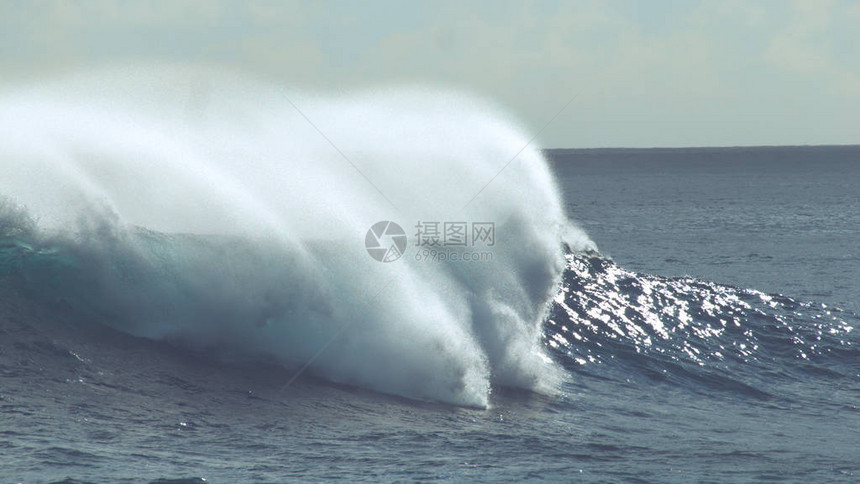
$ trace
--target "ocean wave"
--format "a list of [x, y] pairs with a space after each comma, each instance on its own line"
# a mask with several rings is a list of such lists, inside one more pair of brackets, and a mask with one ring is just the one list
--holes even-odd
[[[519, 127], [492, 105], [462, 94], [400, 89], [327, 98], [212, 71], [161, 67], [120, 69], [7, 92], [0, 97], [0, 128], [17, 134], [0, 148], [0, 194], [7, 197], [0, 215], [2, 271], [31, 296], [69, 308], [81, 317], [132, 334], [233, 357], [266, 357], [331, 379], [409, 397], [486, 408], [494, 384], [547, 392], [557, 391], [560, 371], [540, 343], [541, 328], [564, 271], [562, 241], [585, 249], [594, 245], [564, 217], [555, 184], [542, 156]], [[379, 263], [365, 249], [365, 232], [380, 220], [393, 220], [410, 230], [422, 221], [494, 224], [493, 260], [470, 264], [419, 261], [414, 246], [395, 263]]]
[[595, 375], [626, 380], [633, 378], [674, 383], [687, 388], [738, 392], [761, 398], [788, 393], [778, 391], [779, 386], [826, 377], [855, 379], [860, 373], [860, 341], [855, 330], [860, 321], [860, 316], [822, 303], [799, 301], [790, 297], [685, 277], [665, 277], [629, 271], [597, 253], [576, 254], [569, 251], [562, 289], [554, 300], [543, 337], [544, 344], [570, 370], [580, 375]]
[[[0, 148], [0, 270], [0, 282], [23, 296], [65, 313], [80, 324], [101, 325], [223, 359], [264, 359], [331, 380], [407, 397], [487, 408], [493, 387], [513, 387], [551, 394], [558, 392], [564, 379], [592, 376], [676, 381], [684, 386], [718, 388], [768, 399], [777, 384], [801, 375], [858, 376], [857, 315], [819, 304], [688, 278], [669, 278], [628, 271], [596, 252], [594, 244], [566, 218], [546, 162], [517, 125], [489, 104], [462, 94], [403, 89], [330, 98], [301, 94], [224, 73], [175, 68], [152, 71], [137, 69], [112, 71], [0, 95], [0, 128], [18, 134]], [[466, 247], [447, 247], [446, 258], [425, 257], [431, 248], [414, 246], [421, 222], [491, 223], [496, 231], [489, 258], [465, 259]], [[402, 224], [410, 242], [391, 264], [380, 262], [367, 252], [368, 229], [388, 219]]]

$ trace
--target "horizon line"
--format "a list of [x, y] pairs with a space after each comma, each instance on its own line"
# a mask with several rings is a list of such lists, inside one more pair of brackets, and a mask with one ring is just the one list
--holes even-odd
[[563, 147], [541, 148], [541, 151], [568, 151], [577, 150], [581, 151], [590, 150], [673, 150], [696, 149], [753, 149], [776, 148], [843, 148], [860, 147], [860, 143], [855, 144], [808, 144], [786, 145], [731, 145], [685, 146], [630, 146], [608, 147]]

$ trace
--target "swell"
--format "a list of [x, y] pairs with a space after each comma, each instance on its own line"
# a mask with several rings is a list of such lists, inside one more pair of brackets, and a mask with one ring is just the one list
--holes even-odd
[[[543, 323], [541, 337], [548, 354], [569, 371], [568, 378], [591, 377], [662, 382], [709, 392], [720, 391], [766, 400], [787, 393], [783, 389], [795, 382], [826, 388], [835, 381], [852, 382], [860, 372], [860, 351], [855, 331], [860, 316], [824, 305], [690, 278], [668, 278], [628, 271], [597, 253], [567, 252], [562, 284]], [[260, 287], [281, 288], [291, 283], [289, 265], [294, 262], [236, 238], [161, 234], [139, 229], [128, 235], [140, 253], [87, 251], [74, 244], [36, 242], [25, 223], [15, 228], [7, 223], [0, 239], [0, 274], [6, 299], [16, 293], [82, 324], [103, 323], [138, 336], [161, 340], [224, 360], [266, 359], [297, 369], [330, 335], [306, 323], [274, 338], [271, 329], [302, 312], [321, 311], [323, 321], [332, 318], [338, 298], [328, 300], [298, 285], [288, 299], [260, 292]], [[40, 339], [34, 343], [40, 351], [48, 351], [64, 361], [71, 359], [63, 342]], [[235, 286], [218, 288], [208, 282], [228, 271]], [[415, 339], [406, 334], [398, 344], [407, 351], [415, 351]], [[315, 372], [330, 379], [355, 383], [332, 374]], [[320, 242], [315, 250], [338, 250]], [[282, 345], [285, 338], [301, 343], [290, 347]], [[194, 272], [205, 284], [187, 277]], [[19, 211], [17, 221], [27, 221]], [[247, 285], [246, 293], [236, 290]], [[296, 306], [302, 300], [307, 308]]]
[[543, 333], [543, 344], [570, 370], [578, 374], [624, 380], [658, 381], [711, 392], [717, 390], [767, 399], [782, 392], [780, 388], [793, 382], [854, 382], [855, 388], [860, 371], [860, 343], [854, 330], [860, 323], [860, 316], [820, 303], [799, 301], [787, 296], [740, 288], [686, 277], [670, 278], [629, 271], [596, 253], [568, 253], [562, 289], [555, 299]]

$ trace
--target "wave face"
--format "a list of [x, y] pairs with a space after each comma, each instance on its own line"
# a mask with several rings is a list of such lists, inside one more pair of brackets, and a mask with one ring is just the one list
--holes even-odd
[[[332, 98], [301, 94], [227, 73], [162, 67], [120, 69], [0, 94], [0, 130], [16, 134], [0, 145], [0, 195], [7, 197], [0, 208], [1, 270], [30, 294], [132, 335], [164, 340], [230, 357], [272, 358], [294, 368], [313, 360], [309, 371], [326, 378], [414, 398], [485, 408], [493, 384], [552, 392], [560, 374], [540, 343], [541, 329], [565, 268], [561, 241], [582, 249], [593, 245], [566, 220], [552, 177], [540, 152], [528, 146], [499, 176], [495, 177], [529, 141], [519, 128], [489, 104], [461, 94], [408, 89], [364, 93]], [[379, 263], [368, 255], [364, 246], [366, 230], [380, 220], [396, 220], [409, 231], [419, 221], [493, 222], [497, 228], [492, 262], [460, 263], [415, 260], [415, 246], [395, 263]]]
[[555, 298], [543, 337], [544, 346], [571, 371], [623, 381], [641, 377], [648, 380], [679, 384], [685, 388], [710, 392], [717, 390], [765, 399], [798, 392], [792, 385], [819, 382], [825, 388], [835, 382], [850, 382], [860, 375], [860, 348], [855, 329], [860, 322], [860, 315], [822, 304], [798, 301], [787, 296], [767, 294], [687, 277], [671, 278], [632, 272], [596, 254], [568, 254], [562, 290]]

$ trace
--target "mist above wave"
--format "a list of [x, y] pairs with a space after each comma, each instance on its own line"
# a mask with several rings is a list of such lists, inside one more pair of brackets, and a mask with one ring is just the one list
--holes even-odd
[[[39, 243], [69, 255], [73, 267], [57, 291], [86, 304], [108, 324], [136, 335], [277, 358], [288, 365], [301, 365], [327, 346], [310, 367], [318, 375], [405, 396], [480, 407], [487, 406], [491, 385], [500, 384], [552, 392], [558, 373], [539, 345], [540, 325], [557, 290], [564, 265], [561, 242], [587, 248], [592, 243], [567, 221], [552, 177], [538, 148], [529, 146], [504, 170], [497, 174], [529, 141], [523, 130], [491, 104], [463, 94], [416, 88], [388, 89], [333, 96], [304, 94], [230, 73], [164, 66], [125, 68], [53, 81], [29, 89], [7, 89], [0, 97], [0, 129], [10, 134], [0, 148], [0, 190], [39, 222]], [[492, 222], [496, 231], [491, 262], [416, 261], [413, 233], [417, 222]], [[368, 256], [364, 246], [366, 230], [380, 220], [396, 220], [410, 234], [410, 245], [401, 260], [383, 264]]]

